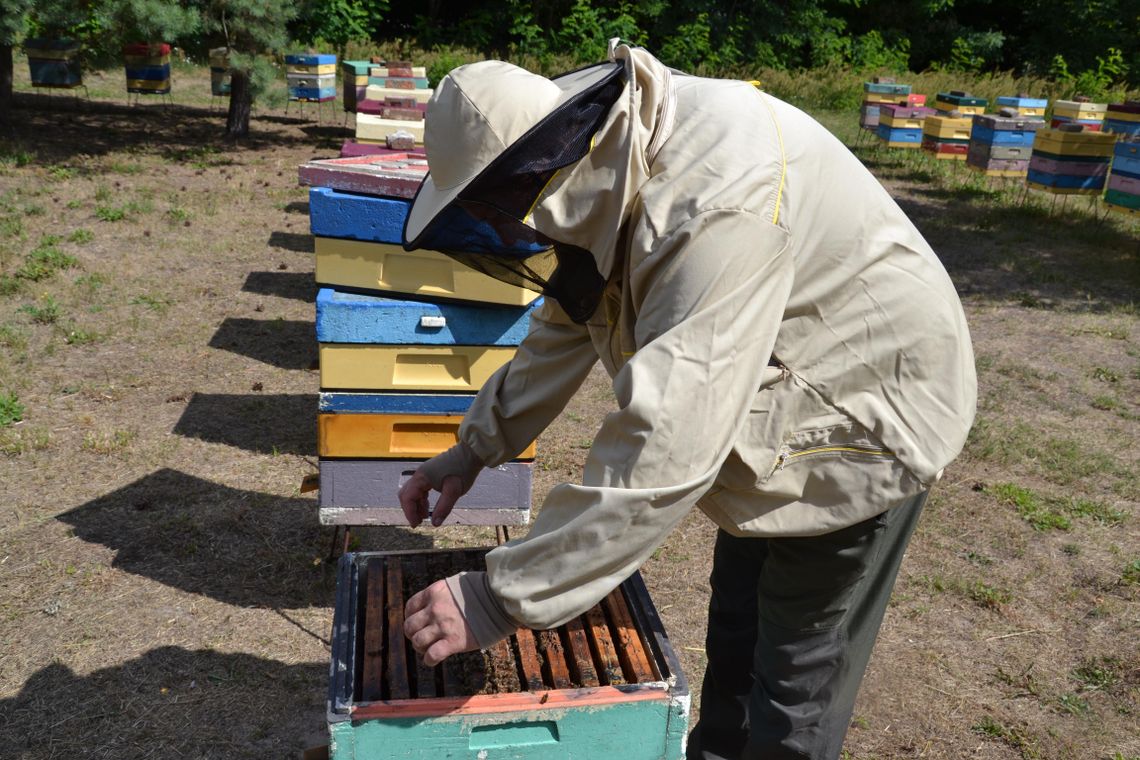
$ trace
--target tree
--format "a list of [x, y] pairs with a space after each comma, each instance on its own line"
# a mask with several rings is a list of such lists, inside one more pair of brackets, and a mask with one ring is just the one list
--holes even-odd
[[33, 0], [0, 0], [0, 120], [6, 120], [11, 110], [13, 83], [13, 48], [22, 41], [27, 29], [28, 17]]
[[257, 95], [264, 91], [276, 75], [276, 71], [263, 55], [267, 51], [283, 47], [287, 42], [286, 24], [296, 16], [297, 10], [289, 0], [207, 0], [202, 10], [206, 31], [221, 34], [228, 50], [231, 81], [230, 99], [225, 132], [227, 139], [238, 139], [248, 135], [252, 105]]
[[355, 40], [369, 40], [377, 33], [381, 21], [388, 8], [388, 0], [308, 0], [301, 4], [296, 22], [292, 26], [292, 32], [297, 39], [314, 42], [321, 40], [335, 46], [338, 56], [343, 60], [348, 42]]

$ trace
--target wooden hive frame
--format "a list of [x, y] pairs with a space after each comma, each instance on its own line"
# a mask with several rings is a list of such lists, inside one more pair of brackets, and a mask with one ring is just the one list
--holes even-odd
[[[657, 716], [669, 716], [656, 727], [657, 757], [681, 757], [682, 738], [687, 730], [689, 696], [685, 679], [640, 576], [635, 574], [585, 614], [549, 632], [523, 629], [486, 651], [454, 656], [434, 668], [427, 668], [403, 635], [404, 606], [411, 593], [448, 574], [481, 566], [485, 548], [345, 554], [338, 570], [328, 713], [335, 757], [365, 757], [361, 754], [337, 755], [337, 735], [344, 741], [367, 723], [398, 725], [403, 732], [427, 731], [447, 720], [446, 736], [453, 737], [464, 730], [457, 722], [473, 723], [478, 728], [517, 727], [562, 720], [575, 711], [589, 721], [613, 706], [654, 708]], [[392, 757], [421, 757], [407, 749], [392, 752]], [[562, 756], [551, 747], [546, 747], [535, 757]]]

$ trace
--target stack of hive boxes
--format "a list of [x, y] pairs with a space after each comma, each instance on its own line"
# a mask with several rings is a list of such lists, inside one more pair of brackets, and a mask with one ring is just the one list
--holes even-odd
[[966, 162], [968, 167], [984, 173], [988, 176], [1011, 177], [1025, 177], [1028, 171], [1036, 133], [1046, 125], [1042, 119], [1021, 116], [1011, 107], [1006, 106], [996, 115], [974, 115]]
[[928, 117], [923, 124], [922, 148], [940, 159], [965, 160], [968, 153], [974, 115], [984, 114], [987, 101], [982, 98], [978, 98], [961, 91], [951, 91], [937, 94], [935, 102], [936, 113]]
[[907, 84], [899, 84], [888, 78], [877, 78], [872, 81], [863, 83], [864, 96], [860, 111], [860, 127], [872, 131], [877, 131], [880, 117], [880, 108], [882, 104], [897, 105], [911, 93], [911, 86]]
[[1140, 216], [1140, 137], [1131, 137], [1115, 145], [1112, 163], [1107, 185], [1105, 200], [1110, 209], [1134, 215]]
[[78, 59], [79, 47], [78, 43], [69, 39], [56, 39], [32, 38], [23, 42], [28, 61], [32, 85], [36, 87], [61, 88], [74, 88], [82, 85], [82, 70]]
[[899, 104], [881, 104], [876, 136], [888, 147], [895, 148], [917, 149], [921, 146], [923, 134], [923, 124], [926, 118], [934, 114], [934, 110], [923, 106], [915, 106]]
[[342, 102], [344, 111], [351, 113], [357, 113], [357, 104], [365, 99], [368, 83], [368, 72], [372, 65], [369, 61], [346, 61], [341, 62], [342, 85], [343, 91]]
[[209, 50], [209, 58], [211, 73], [211, 95], [216, 96], [225, 96], [230, 94], [231, 84], [228, 55], [230, 51], [225, 46]]
[[1135, 137], [1140, 136], [1140, 100], [1131, 100], [1121, 103], [1108, 105], [1103, 126], [1105, 131], [1129, 137]]
[[1065, 125], [1074, 124], [1084, 127], [1085, 131], [1098, 131], [1102, 129], [1107, 109], [1107, 104], [1092, 103], [1086, 98], [1078, 98], [1072, 101], [1058, 100], [1054, 102], [1052, 115], [1050, 124], [1052, 128], [1058, 128]]
[[[386, 66], [375, 66], [370, 69], [365, 99], [357, 104], [356, 143], [363, 145], [380, 145], [396, 149], [407, 150], [424, 143], [424, 111], [432, 93], [423, 67], [413, 67], [409, 61], [390, 61]], [[402, 133], [411, 137], [395, 137]]]
[[1086, 130], [1079, 126], [1068, 125], [1057, 129], [1042, 129], [1038, 131], [1034, 143], [1027, 179], [1030, 187], [1058, 194], [1101, 194], [1105, 184], [1115, 141], [1115, 135]]
[[123, 48], [127, 91], [132, 94], [166, 95], [171, 92], [171, 84], [170, 45], [165, 43], [157, 44], [138, 43], [127, 45]]
[[[405, 216], [426, 168], [422, 156], [393, 154], [310, 162], [300, 169], [301, 183], [317, 185], [310, 190], [310, 219], [315, 241], [318, 293], [316, 323], [319, 346], [321, 390], [318, 419], [321, 522], [330, 525], [398, 524], [405, 521], [395, 494], [419, 464], [457, 443], [459, 424], [481, 385], [512, 356], [528, 329], [530, 313], [539, 303], [534, 292], [498, 281], [433, 251], [405, 252], [400, 244]], [[455, 524], [525, 524], [528, 520], [534, 444], [516, 460], [484, 472], [449, 520]]]
[[1016, 96], [999, 96], [996, 100], [996, 105], [999, 110], [1006, 109], [1013, 109], [1015, 115], [1033, 117], [1043, 119], [1048, 105], [1047, 99], [1030, 98], [1025, 93], [1021, 93]]
[[285, 56], [288, 96], [291, 101], [324, 103], [336, 99], [336, 66], [337, 56], [333, 54], [290, 54]]

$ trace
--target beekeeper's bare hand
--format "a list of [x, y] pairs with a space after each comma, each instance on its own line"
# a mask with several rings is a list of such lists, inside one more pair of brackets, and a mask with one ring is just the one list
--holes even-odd
[[404, 631], [416, 651], [422, 655], [426, 666], [434, 666], [452, 654], [479, 649], [478, 642], [466, 621], [445, 581], [440, 580], [411, 597], [406, 604]]
[[[412, 476], [400, 489], [398, 496], [401, 507], [410, 526], [417, 527], [430, 515], [432, 526], [440, 526], [451, 511], [458, 499], [470, 489], [484, 465], [471, 448], [461, 442], [446, 451], [421, 464]], [[429, 508], [429, 496], [432, 490], [440, 491], [440, 495], [433, 510]]]

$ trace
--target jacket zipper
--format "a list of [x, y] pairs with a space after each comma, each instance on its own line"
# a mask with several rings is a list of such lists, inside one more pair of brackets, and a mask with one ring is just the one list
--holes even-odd
[[806, 448], [794, 451], [786, 449], [779, 454], [775, 470], [782, 470], [789, 461], [818, 454], [835, 453], [847, 453], [876, 458], [895, 458], [894, 453], [886, 449], [870, 446], [846, 445], [827, 445]]

